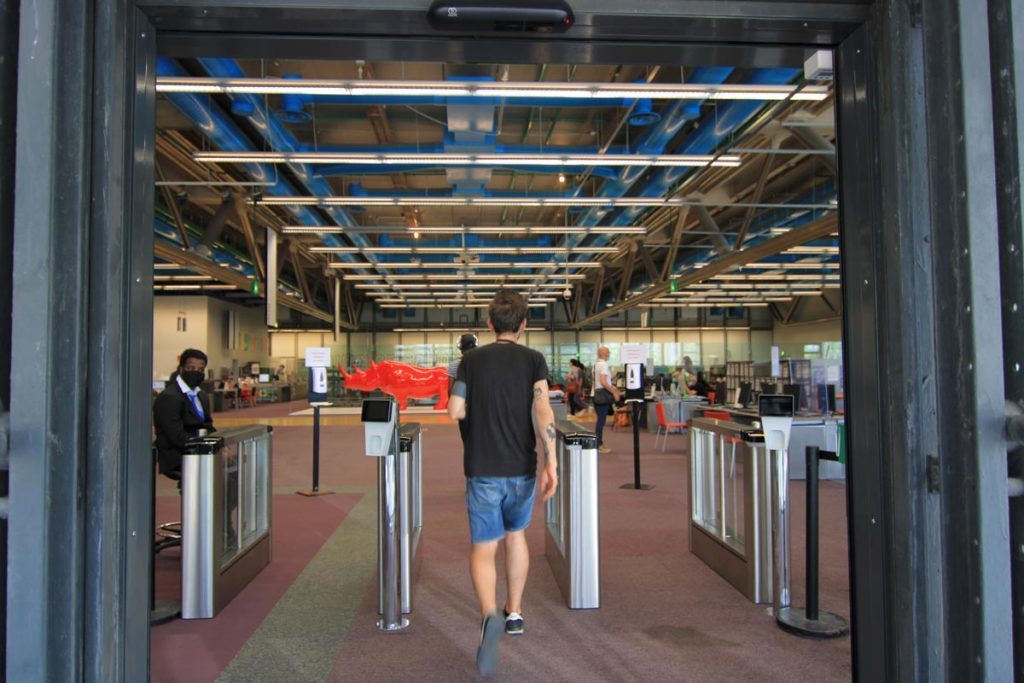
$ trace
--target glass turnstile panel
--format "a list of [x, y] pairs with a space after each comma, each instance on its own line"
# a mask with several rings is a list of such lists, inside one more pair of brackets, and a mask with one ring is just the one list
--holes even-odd
[[747, 445], [733, 440], [725, 440], [723, 444], [720, 461], [722, 468], [722, 481], [724, 521], [722, 539], [728, 546], [741, 555], [745, 553], [745, 529], [746, 525], [745, 504], [745, 490], [744, 451]]
[[223, 509], [223, 526], [221, 564], [222, 568], [230, 564], [239, 553], [240, 520], [239, 505], [239, 468], [240, 454], [242, 443], [224, 449], [228, 451], [219, 459], [222, 467], [223, 494], [221, 498]]
[[746, 512], [745, 498], [746, 490], [744, 460], [746, 444], [720, 434], [694, 428], [691, 432], [692, 456], [692, 519], [695, 524], [742, 556], [745, 552]]
[[[561, 554], [565, 556], [565, 532], [562, 513], [564, 506], [564, 494], [566, 482], [560, 481], [560, 485], [556, 489], [555, 493], [546, 503], [546, 521], [551, 537]], [[559, 438], [556, 443], [557, 464], [560, 477], [565, 471], [565, 460], [566, 452], [565, 443]]]
[[238, 442], [235, 452], [223, 458], [223, 512], [224, 516], [223, 543], [221, 558], [221, 569], [225, 568], [247, 549], [262, 538], [269, 531], [269, 439], [258, 439]]

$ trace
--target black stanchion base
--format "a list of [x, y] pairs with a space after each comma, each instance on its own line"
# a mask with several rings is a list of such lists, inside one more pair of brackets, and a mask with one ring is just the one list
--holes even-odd
[[172, 621], [181, 617], [181, 606], [179, 602], [166, 600], [157, 600], [151, 610], [150, 622], [151, 626], [161, 625]]
[[790, 607], [781, 610], [776, 616], [779, 627], [788, 632], [803, 637], [821, 639], [829, 639], [841, 637], [848, 634], [849, 628], [847, 621], [840, 616], [824, 611], [819, 611], [818, 620], [809, 620], [806, 616], [805, 609]]
[[638, 490], [652, 490], [654, 487], [654, 485], [646, 484], [640, 484], [638, 488], [633, 482], [632, 482], [621, 485], [619, 488], [621, 489]]
[[314, 497], [327, 495], [331, 495], [335, 493], [334, 491], [326, 490], [317, 490], [309, 489], [307, 490], [296, 491], [296, 494], [308, 497]]

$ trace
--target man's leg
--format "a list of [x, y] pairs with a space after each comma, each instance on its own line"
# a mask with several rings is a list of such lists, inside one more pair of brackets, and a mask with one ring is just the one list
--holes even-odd
[[603, 431], [609, 411], [610, 406], [606, 404], [604, 405], [596, 405], [597, 420], [595, 428], [595, 432], [597, 437], [598, 448], [603, 445]]
[[498, 541], [472, 544], [470, 555], [470, 567], [471, 577], [481, 610], [481, 614], [485, 617], [496, 611], [496, 571], [495, 560]]
[[507, 600], [505, 609], [509, 612], [522, 612], [521, 603], [529, 568], [529, 550], [525, 535], [525, 530], [506, 533], [506, 548]]

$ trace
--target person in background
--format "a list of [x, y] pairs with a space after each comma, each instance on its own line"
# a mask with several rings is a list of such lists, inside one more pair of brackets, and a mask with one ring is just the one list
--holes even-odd
[[460, 338], [458, 344], [458, 348], [460, 352], [460, 356], [454, 359], [449, 363], [446, 373], [449, 378], [449, 395], [452, 389], [462, 357], [466, 352], [477, 347], [478, 343], [478, 336], [472, 333], [465, 333]]
[[200, 435], [200, 429], [210, 434], [214, 429], [209, 397], [199, 389], [204, 378], [208, 359], [202, 351], [189, 348], [182, 352], [177, 370], [172, 373], [163, 392], [157, 397], [153, 407], [154, 423], [160, 473], [180, 479], [182, 456], [187, 441]]
[[683, 378], [679, 385], [682, 392], [685, 392], [687, 388], [693, 385], [696, 381], [696, 371], [692, 359], [688, 356], [684, 356], [682, 370]]
[[574, 415], [578, 411], [583, 409], [582, 395], [583, 391], [583, 370], [582, 365], [577, 359], [569, 359], [569, 369], [566, 376], [566, 382], [565, 391], [569, 414]]
[[[603, 430], [613, 404], [621, 400], [622, 394], [612, 381], [611, 373], [607, 361], [610, 355], [609, 349], [602, 345], [597, 351], [598, 359], [594, 371], [595, 390], [594, 395], [594, 404], [597, 415], [597, 422], [595, 428], [598, 444], [598, 450], [602, 453], [608, 453], [611, 449], [603, 445]], [[608, 396], [598, 397], [599, 392], [605, 392], [610, 395], [612, 400], [608, 400]]]
[[[477, 668], [485, 678], [495, 675], [498, 663], [498, 647], [502, 631], [514, 636], [525, 632], [521, 603], [529, 567], [529, 552], [525, 532], [530, 522], [537, 489], [545, 502], [554, 494], [558, 483], [554, 417], [549, 398], [548, 367], [542, 354], [516, 343], [526, 327], [528, 309], [524, 297], [510, 289], [499, 289], [488, 308], [488, 327], [496, 334], [496, 341], [466, 354], [459, 365], [448, 406], [449, 416], [465, 425], [463, 434], [466, 501], [471, 536], [470, 573], [483, 618], [477, 654]], [[505, 540], [507, 594], [503, 617], [497, 611], [497, 573], [495, 564], [499, 541]], [[543, 463], [538, 461], [536, 446], [538, 436], [544, 449]]]
[[695, 395], [706, 398], [708, 397], [709, 392], [713, 390], [713, 387], [706, 380], [704, 371], [697, 371], [696, 380], [691, 390], [691, 395]]

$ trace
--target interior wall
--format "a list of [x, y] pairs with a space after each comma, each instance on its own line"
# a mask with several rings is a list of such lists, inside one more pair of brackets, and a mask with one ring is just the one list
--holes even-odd
[[[154, 349], [153, 354], [153, 374], [155, 380], [164, 380], [176, 369], [180, 353], [187, 348], [198, 348], [208, 355], [208, 368], [214, 378], [220, 378], [225, 370], [230, 371], [235, 360], [241, 365], [248, 362], [259, 362], [266, 367], [272, 363], [263, 310], [246, 307], [205, 296], [155, 297], [153, 311]], [[228, 339], [228, 314], [230, 310], [237, 316], [237, 330], [233, 341]]]
[[[215, 378], [220, 378], [232, 370], [234, 360], [241, 366], [250, 362], [260, 362], [262, 366], [271, 366], [270, 345], [266, 327], [264, 308], [250, 308], [207, 297], [207, 338], [204, 350], [209, 357], [208, 368]], [[229, 335], [228, 328], [229, 311], [237, 317], [237, 332], [233, 335]]]
[[197, 348], [203, 350], [208, 343], [207, 324], [208, 311], [207, 296], [176, 296], [174, 297], [155, 297], [153, 307], [153, 380], [165, 380], [177, 368], [179, 355], [187, 348]]
[[804, 323], [795, 323], [787, 325], [776, 323], [773, 332], [773, 342], [785, 356], [798, 358], [804, 355], [803, 347], [807, 344], [823, 344], [827, 342], [842, 342], [842, 326], [840, 318], [829, 320]]

